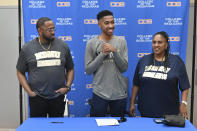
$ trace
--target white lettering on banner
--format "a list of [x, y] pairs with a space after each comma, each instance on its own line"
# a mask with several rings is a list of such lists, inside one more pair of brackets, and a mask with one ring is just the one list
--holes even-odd
[[155, 7], [154, 2], [153, 0], [138, 0], [137, 4], [138, 2], [137, 7], [138, 8], [154, 8]]
[[152, 53], [137, 53], [138, 58], [140, 58], [146, 55], [150, 54]]
[[61, 63], [60, 59], [54, 59], [50, 60], [38, 60], [37, 63], [37, 67], [41, 67], [52, 66], [57, 66], [61, 65]]
[[71, 85], [71, 91], [76, 91], [75, 84], [73, 82]]
[[127, 25], [126, 18], [114, 18], [115, 24], [116, 25]]
[[73, 25], [72, 18], [59, 18], [61, 17], [57, 18], [56, 26], [57, 25]]
[[72, 54], [74, 54], [73, 51], [70, 51], [71, 54], [73, 59], [76, 57]]
[[75, 117], [75, 115], [73, 114], [69, 114], [69, 117]]
[[39, 52], [35, 54], [34, 54], [36, 58], [36, 60], [38, 60], [48, 58], [60, 58], [60, 56], [61, 52], [57, 51], [41, 51], [43, 52]]
[[29, 3], [29, 8], [46, 8], [45, 1], [43, 0], [39, 1], [35, 0], [37, 1], [33, 0], [30, 0]]
[[85, 101], [84, 105], [86, 105], [84, 106], [90, 105], [89, 102], [89, 98], [86, 98]]
[[31, 34], [33, 35], [30, 35], [31, 40], [35, 39], [35, 38], [39, 36], [37, 35]]
[[91, 39], [97, 36], [98, 35], [84, 35], [83, 38], [84, 36], [83, 41], [84, 42], [86, 42]]
[[152, 35], [147, 35], [139, 34], [138, 36], [137, 34], [136, 42], [152, 42]]
[[170, 52], [175, 55], [179, 55], [181, 53], [177, 52]]
[[84, 8], [99, 8], [98, 0], [94, 0], [90, 1], [86, 0], [83, 0], [82, 3], [81, 7]]
[[183, 24], [182, 20], [183, 22], [182, 18], [165, 18], [164, 26], [165, 25], [171, 26], [178, 25], [183, 25]]
[[88, 106], [90, 104], [87, 102], [85, 102], [84, 105]]

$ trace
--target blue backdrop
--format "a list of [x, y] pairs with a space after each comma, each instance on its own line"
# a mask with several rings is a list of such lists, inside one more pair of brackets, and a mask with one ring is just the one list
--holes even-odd
[[124, 36], [127, 41], [129, 62], [129, 66], [128, 71], [123, 75], [129, 78], [129, 98], [131, 94], [132, 79], [134, 71], [139, 58], [152, 52], [152, 43], [151, 43], [153, 34], [159, 31], [164, 31], [168, 32], [170, 39], [171, 53], [179, 55], [185, 61], [187, 42], [188, 21], [189, 9], [189, 0], [113, 0], [23, 0], [24, 38], [25, 36], [25, 43], [31, 40], [38, 36], [35, 24], [40, 17], [48, 17], [52, 19], [56, 27], [56, 37], [63, 40], [67, 43], [71, 50], [75, 66], [75, 78], [73, 83], [71, 92], [68, 93], [70, 116], [89, 116], [89, 110], [88, 99], [90, 99], [92, 94], [92, 89], [91, 84], [92, 80], [92, 76], [87, 76], [84, 67], [84, 60], [86, 41], [101, 33], [97, 23], [96, 16], [99, 11], [106, 9], [110, 10], [114, 13], [116, 28], [114, 33], [115, 35]]

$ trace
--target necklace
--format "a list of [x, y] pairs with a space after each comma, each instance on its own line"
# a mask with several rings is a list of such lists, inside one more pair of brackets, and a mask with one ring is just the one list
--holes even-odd
[[42, 49], [46, 51], [50, 49], [51, 45], [51, 41], [50, 43], [48, 47], [49, 48], [45, 48], [41, 43], [39, 38], [38, 37], [39, 43]]

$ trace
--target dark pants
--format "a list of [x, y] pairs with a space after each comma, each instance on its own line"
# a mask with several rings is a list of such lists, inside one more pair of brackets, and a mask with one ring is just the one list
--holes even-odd
[[90, 112], [90, 116], [93, 117], [105, 117], [108, 113], [113, 117], [118, 117], [123, 116], [126, 110], [126, 98], [122, 99], [114, 100], [108, 100], [102, 99], [102, 98], [98, 96], [93, 93], [93, 96], [90, 102], [91, 107]]
[[29, 97], [30, 114], [30, 117], [47, 117], [47, 113], [49, 117], [63, 117], [65, 108], [64, 95], [62, 95], [56, 98], [52, 99], [46, 99], [41, 97], [37, 95], [38, 96], [33, 97]]

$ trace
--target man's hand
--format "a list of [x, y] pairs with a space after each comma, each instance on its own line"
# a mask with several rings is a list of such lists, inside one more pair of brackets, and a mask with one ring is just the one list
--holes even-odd
[[31, 97], [35, 97], [36, 95], [36, 93], [32, 91], [31, 92], [27, 94]]
[[183, 103], [180, 104], [180, 108], [179, 111], [180, 109], [180, 113], [184, 118], [188, 119], [187, 106]]
[[135, 115], [135, 104], [131, 104], [129, 110], [129, 112], [130, 116], [134, 117]]
[[106, 44], [103, 44], [102, 49], [102, 53], [104, 53], [106, 55], [110, 53], [111, 52], [116, 52], [118, 50], [112, 46], [114, 45], [112, 45], [108, 43], [104, 43]]
[[59, 89], [54, 92], [59, 93], [60, 93], [64, 95], [70, 90], [67, 88], [61, 88]]

